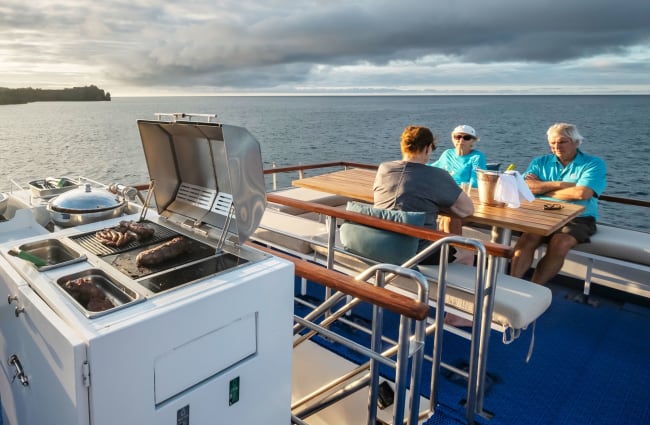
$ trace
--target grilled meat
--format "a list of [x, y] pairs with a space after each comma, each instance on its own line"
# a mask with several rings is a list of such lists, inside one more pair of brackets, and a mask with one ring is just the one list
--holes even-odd
[[123, 220], [115, 229], [123, 233], [130, 231], [137, 235], [137, 240], [145, 240], [150, 238], [155, 234], [155, 229], [145, 224], [133, 221], [129, 221]]
[[124, 220], [117, 226], [113, 228], [108, 228], [98, 231], [95, 236], [99, 241], [105, 245], [115, 247], [121, 247], [135, 240], [139, 241], [151, 238], [154, 234], [155, 230], [145, 224]]
[[115, 229], [111, 228], [98, 231], [95, 236], [99, 241], [105, 245], [115, 247], [121, 247], [127, 244], [132, 241], [137, 239], [137, 235], [133, 232], [129, 231], [121, 232]]
[[182, 236], [178, 236], [169, 241], [150, 249], [143, 251], [136, 256], [136, 264], [139, 266], [146, 266], [162, 264], [163, 263], [187, 252], [190, 247], [190, 242]]
[[97, 287], [90, 278], [77, 278], [79, 279], [70, 280], [64, 283], [63, 287], [69, 294], [87, 310], [92, 311], [103, 311], [115, 307], [113, 303], [108, 299], [102, 290]]
[[103, 298], [91, 298], [88, 302], [86, 308], [89, 311], [97, 312], [107, 310], [115, 307], [111, 301], [105, 297]]

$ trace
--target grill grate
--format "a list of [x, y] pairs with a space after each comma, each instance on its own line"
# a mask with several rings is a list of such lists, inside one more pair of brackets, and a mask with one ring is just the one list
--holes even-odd
[[149, 245], [164, 241], [177, 235], [177, 233], [169, 229], [152, 222], [146, 221], [145, 223], [156, 230], [151, 238], [141, 242], [136, 240], [132, 241], [127, 244], [120, 247], [113, 247], [104, 245], [95, 237], [96, 231], [89, 232], [84, 234], [71, 236], [70, 238], [84, 248], [94, 254], [99, 256], [103, 256], [115, 254], [123, 252], [146, 245]]

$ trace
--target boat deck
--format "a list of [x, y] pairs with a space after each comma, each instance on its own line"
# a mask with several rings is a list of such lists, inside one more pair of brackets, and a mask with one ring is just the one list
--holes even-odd
[[[597, 288], [592, 296], [600, 302], [595, 306], [574, 301], [581, 293], [580, 282], [566, 277], [559, 277], [549, 284], [553, 292], [553, 303], [547, 312], [536, 323], [534, 350], [530, 362], [525, 363], [531, 336], [526, 335], [510, 344], [503, 344], [499, 333], [493, 332], [489, 346], [489, 358], [487, 385], [484, 408], [495, 416], [488, 418], [477, 417], [477, 423], [494, 425], [521, 424], [614, 424], [643, 423], [650, 420], [650, 406], [646, 401], [647, 384], [650, 380], [650, 341], [645, 337], [650, 326], [650, 303], [646, 298], [630, 296], [607, 288]], [[466, 380], [448, 371], [443, 371], [439, 389], [440, 406], [435, 416], [422, 422], [426, 425], [465, 423]], [[462, 369], [467, 367], [468, 340], [446, 332], [443, 341], [443, 362]], [[366, 361], [362, 356], [352, 355], [348, 350], [340, 349], [338, 353], [348, 361], [357, 364]], [[363, 339], [355, 329], [340, 325], [337, 331], [357, 339]], [[356, 407], [363, 412], [367, 401], [366, 392], [362, 391]], [[430, 374], [430, 363], [426, 361], [422, 375], [426, 379]], [[328, 349], [336, 348], [331, 342], [320, 340], [321, 344]], [[422, 385], [422, 397], [428, 397], [428, 383]], [[427, 353], [431, 352], [431, 337], [427, 341]], [[363, 322], [364, 318], [352, 317], [355, 322]], [[394, 377], [389, 373], [383, 377], [390, 380]], [[314, 418], [315, 424], [326, 423]]]

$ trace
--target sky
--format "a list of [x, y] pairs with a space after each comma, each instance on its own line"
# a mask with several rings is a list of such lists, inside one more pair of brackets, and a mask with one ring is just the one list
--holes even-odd
[[94, 84], [116, 96], [196, 95], [419, 94], [650, 94], [650, 0], [203, 0], [166, 1], [162, 0], [1, 0], [0, 13], [0, 87], [62, 88]]

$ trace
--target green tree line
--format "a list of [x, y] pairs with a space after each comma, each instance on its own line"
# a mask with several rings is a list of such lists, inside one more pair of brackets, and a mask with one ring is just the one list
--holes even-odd
[[0, 105], [7, 104], [20, 104], [41, 101], [110, 101], [111, 97], [110, 93], [103, 90], [94, 85], [89, 86], [68, 88], [58, 90], [56, 89], [46, 89], [22, 88], [12, 89], [0, 87]]

